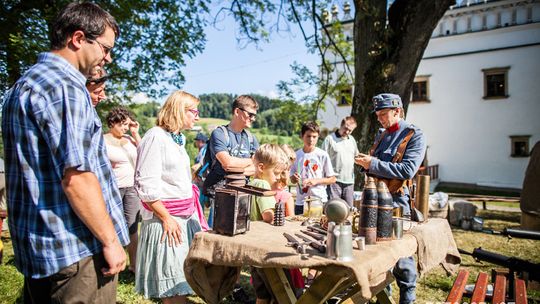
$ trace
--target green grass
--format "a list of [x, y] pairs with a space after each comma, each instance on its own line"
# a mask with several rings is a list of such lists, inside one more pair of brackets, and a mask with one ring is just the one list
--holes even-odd
[[[459, 248], [472, 252], [473, 248], [481, 247], [486, 250], [517, 257], [536, 263], [540, 263], [540, 241], [514, 238], [510, 239], [503, 236], [493, 235], [453, 228], [454, 237]], [[2, 238], [5, 247], [3, 263], [0, 267], [0, 303], [22, 303], [21, 293], [23, 281], [23, 277], [15, 268], [13, 262], [13, 252], [8, 233], [3, 233]], [[447, 276], [442, 268], [438, 267], [418, 280], [417, 289], [417, 303], [436, 302], [443, 302], [451, 289], [455, 276]], [[484, 227], [488, 229], [501, 230], [506, 227], [519, 227], [520, 213], [514, 212], [478, 209], [477, 215], [484, 219]], [[147, 300], [134, 292], [134, 276], [125, 271], [120, 274], [117, 299], [117, 303], [160, 303], [156, 300]], [[484, 262], [480, 263], [475, 261], [470, 256], [462, 255], [463, 260], [460, 267], [468, 269], [471, 273], [469, 283], [473, 282], [477, 275], [481, 271], [490, 273], [491, 269], [502, 267]], [[241, 276], [241, 284], [254, 299], [253, 291], [249, 284], [249, 269], [244, 267]], [[528, 288], [529, 303], [540, 303], [540, 292]], [[205, 303], [199, 297], [189, 297], [189, 303]], [[398, 292], [397, 285], [393, 283], [393, 299], [398, 301]], [[230, 300], [224, 303], [232, 303]]]

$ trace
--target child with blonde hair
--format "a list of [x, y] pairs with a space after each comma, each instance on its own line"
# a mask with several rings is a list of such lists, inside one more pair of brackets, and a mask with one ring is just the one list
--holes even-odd
[[296, 158], [296, 153], [288, 144], [284, 144], [280, 146], [284, 153], [285, 159], [282, 160], [283, 164], [285, 164], [285, 169], [282, 173], [280, 177], [272, 186], [272, 190], [276, 191], [275, 197], [276, 201], [284, 204], [285, 216], [290, 216], [294, 215], [294, 205], [295, 205], [293, 197], [291, 193], [287, 191], [286, 187], [287, 187], [289, 180], [289, 174], [290, 168], [294, 162]]
[[[256, 151], [253, 157], [253, 162], [255, 169], [254, 179], [248, 184], [261, 188], [270, 190], [272, 185], [277, 183], [283, 172], [286, 168], [284, 161], [286, 158], [285, 152], [276, 144], [262, 144]], [[269, 223], [273, 223], [274, 214], [274, 210], [276, 203], [274, 196], [252, 196], [251, 201], [251, 206], [250, 219], [253, 221], [263, 221]], [[251, 267], [252, 281], [257, 299], [255, 303], [270, 303], [273, 297], [271, 292], [266, 288], [264, 272], [259, 268]]]
[[[253, 157], [253, 161], [255, 169], [254, 179], [248, 184], [257, 187], [270, 190], [272, 185], [276, 184], [286, 169], [286, 165], [284, 161], [287, 157], [282, 149], [277, 144], [262, 144], [256, 151]], [[273, 197], [255, 196], [252, 199], [250, 218], [253, 221], [258, 221], [262, 220], [268, 223], [272, 223], [274, 215], [274, 208], [277, 200]]]

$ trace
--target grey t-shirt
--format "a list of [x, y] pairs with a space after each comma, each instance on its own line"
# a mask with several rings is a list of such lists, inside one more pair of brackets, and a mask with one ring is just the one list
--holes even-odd
[[[217, 128], [212, 132], [208, 146], [207, 153], [210, 153], [211, 159], [216, 159], [216, 154], [223, 151], [227, 152], [232, 156], [240, 158], [250, 158], [252, 154], [256, 151], [259, 146], [258, 142], [254, 135], [252, 135], [252, 143], [249, 142], [249, 137], [245, 129], [237, 133], [233, 131], [226, 125], [226, 129], [228, 133], [228, 142], [223, 131], [223, 128]], [[220, 162], [216, 161], [214, 166], [211, 170], [205, 182], [205, 187], [209, 187], [224, 179], [225, 172]]]
[[325, 139], [321, 148], [328, 153], [333, 167], [337, 174], [336, 181], [344, 184], [354, 184], [354, 157], [359, 153], [356, 141], [350, 134], [347, 138], [337, 136], [336, 132], [331, 132]]
[[334, 171], [328, 155], [325, 151], [319, 148], [315, 148], [315, 150], [309, 153], [305, 153], [302, 148], [296, 151], [296, 159], [290, 170], [290, 175], [298, 173], [300, 177], [297, 189], [296, 205], [303, 205], [304, 198], [307, 196], [315, 196], [320, 198], [322, 203], [328, 200], [326, 189], [328, 185], [319, 185], [303, 188], [302, 185], [302, 180], [310, 178], [324, 178], [334, 176], [336, 175]]

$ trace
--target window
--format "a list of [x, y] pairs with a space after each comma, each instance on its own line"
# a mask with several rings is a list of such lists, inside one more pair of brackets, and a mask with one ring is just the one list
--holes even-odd
[[528, 157], [530, 152], [529, 149], [529, 141], [530, 135], [522, 135], [518, 136], [510, 136], [511, 140], [511, 156], [514, 157]]
[[413, 102], [430, 102], [429, 95], [429, 76], [417, 76], [414, 81], [412, 89], [411, 100]]
[[348, 88], [349, 89], [342, 89], [340, 92], [340, 94], [338, 102], [338, 106], [350, 106], [352, 103], [352, 89]]
[[484, 99], [499, 99], [508, 97], [508, 73], [509, 67], [498, 68], [486, 69], [482, 70], [484, 73]]

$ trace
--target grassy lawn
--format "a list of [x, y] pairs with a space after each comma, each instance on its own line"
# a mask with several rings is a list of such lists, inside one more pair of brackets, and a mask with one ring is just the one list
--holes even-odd
[[[503, 236], [491, 235], [454, 228], [453, 233], [458, 247], [470, 252], [475, 248], [480, 247], [486, 250], [517, 257], [536, 263], [540, 263], [540, 241], [513, 238], [509, 239]], [[0, 267], [0, 303], [22, 303], [21, 291], [23, 279], [14, 267], [12, 246], [8, 234], [4, 232], [1, 236], [5, 246], [3, 263]], [[444, 301], [453, 283], [455, 276], [447, 277], [440, 266], [418, 280], [417, 291], [418, 303], [435, 302]], [[506, 227], [519, 227], [520, 212], [485, 210], [479, 209], [477, 215], [485, 219], [484, 226], [495, 230], [501, 230]], [[134, 292], [134, 277], [126, 271], [120, 274], [119, 281], [117, 303], [159, 303], [159, 301], [146, 300]], [[493, 268], [502, 268], [485, 262], [480, 263], [475, 261], [469, 256], [462, 255], [463, 261], [461, 267], [467, 268], [471, 273], [469, 280], [471, 282], [475, 279], [479, 271], [489, 272]], [[242, 273], [241, 282], [253, 300], [254, 295], [249, 287], [249, 273], [246, 267]], [[528, 293], [529, 303], [540, 303], [540, 291], [534, 291], [529, 288]], [[195, 296], [189, 298], [191, 303], [205, 303], [199, 298]], [[397, 286], [393, 283], [393, 297], [397, 301], [398, 297]], [[224, 303], [233, 303], [229, 301]]]

